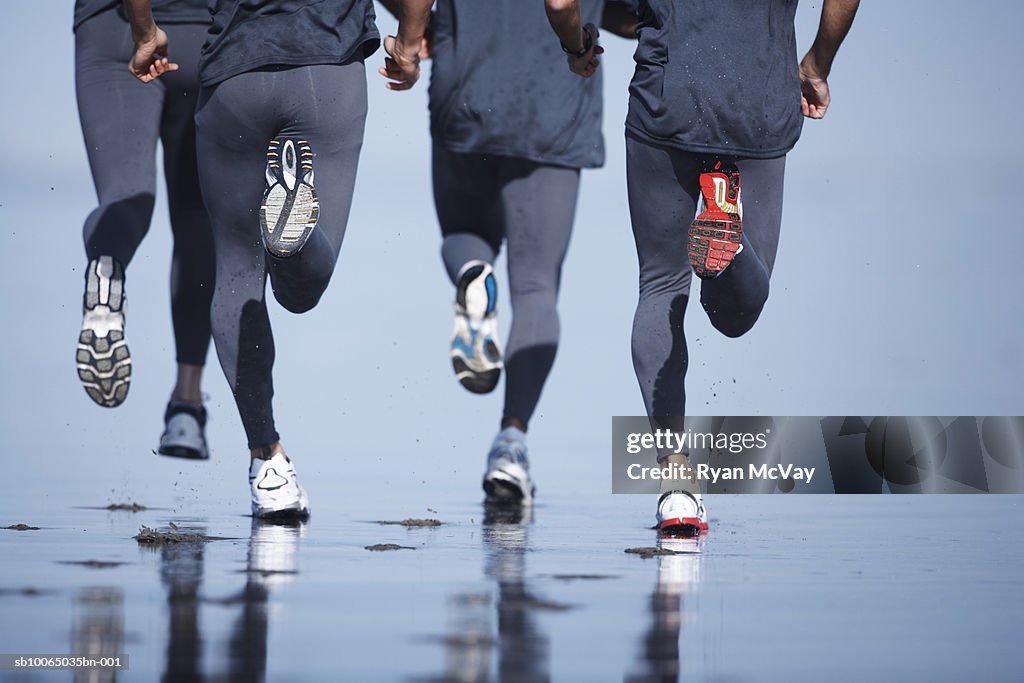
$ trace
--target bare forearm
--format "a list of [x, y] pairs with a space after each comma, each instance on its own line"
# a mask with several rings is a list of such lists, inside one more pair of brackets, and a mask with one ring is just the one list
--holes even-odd
[[152, 15], [151, 0], [124, 0], [124, 7], [130, 23], [133, 39], [136, 44], [153, 40], [156, 35], [157, 27]]
[[[384, 3], [386, 8], [398, 17], [399, 21], [398, 39], [406, 45], [419, 45], [426, 33], [430, 18], [433, 0], [393, 0]], [[397, 5], [398, 12], [394, 11], [390, 5]]]
[[583, 49], [585, 43], [580, 12], [579, 0], [546, 0], [546, 9], [549, 22], [562, 43], [571, 50], [576, 51]]
[[637, 16], [621, 3], [610, 1], [605, 3], [601, 23], [601, 28], [626, 39], [637, 39]]
[[805, 58], [805, 63], [810, 59], [818, 76], [825, 78], [829, 75], [833, 61], [840, 46], [851, 28], [860, 0], [824, 0], [818, 32], [812, 45]]

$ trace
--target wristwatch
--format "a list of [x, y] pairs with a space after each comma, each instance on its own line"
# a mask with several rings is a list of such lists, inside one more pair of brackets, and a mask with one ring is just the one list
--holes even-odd
[[580, 58], [587, 54], [593, 47], [593, 38], [590, 31], [585, 27], [583, 27], [583, 47], [578, 51], [570, 49], [564, 42], [560, 42], [561, 48], [567, 54], [576, 58]]

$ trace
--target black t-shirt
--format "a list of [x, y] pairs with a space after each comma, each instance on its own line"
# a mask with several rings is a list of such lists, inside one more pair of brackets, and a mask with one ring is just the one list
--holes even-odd
[[[190, 23], [205, 24], [210, 22], [210, 13], [207, 0], [152, 0], [152, 10], [156, 23]], [[112, 8], [120, 9], [122, 4], [121, 0], [75, 0], [73, 29], [77, 29], [84, 21], [102, 12]]]
[[626, 124], [628, 132], [646, 141], [692, 152], [755, 158], [772, 158], [787, 153], [798, 140], [802, 127], [799, 78], [794, 25], [797, 0], [639, 0], [640, 32]]
[[211, 0], [214, 6], [213, 23], [200, 61], [200, 80], [205, 85], [213, 85], [238, 74], [273, 65], [303, 66], [321, 64], [340, 64], [367, 57], [377, 50], [380, 43], [372, 0]]
[[[433, 22], [432, 67], [429, 95], [432, 138], [450, 151], [505, 156], [573, 168], [597, 167], [603, 164], [605, 152], [601, 128], [602, 107], [600, 70], [591, 79], [583, 79], [569, 72], [557, 36], [552, 32], [541, 0], [438, 0]], [[604, 0], [582, 0], [583, 21], [599, 24]]]

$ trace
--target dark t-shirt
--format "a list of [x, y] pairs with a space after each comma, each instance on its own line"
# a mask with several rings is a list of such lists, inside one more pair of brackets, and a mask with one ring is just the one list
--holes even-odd
[[[451, 151], [505, 156], [572, 168], [597, 167], [604, 163], [604, 147], [601, 129], [602, 104], [600, 71], [588, 80], [570, 73], [558, 40], [547, 20], [542, 0], [438, 0], [433, 22], [432, 67], [429, 95], [432, 139]], [[604, 0], [582, 0], [583, 21], [599, 24]]]
[[213, 23], [200, 61], [200, 80], [205, 85], [213, 85], [238, 74], [273, 65], [303, 66], [321, 64], [340, 64], [367, 57], [375, 52], [380, 43], [372, 0], [211, 0], [214, 6]]
[[[208, 0], [152, 0], [152, 9], [155, 21], [159, 23], [194, 23], [205, 24], [210, 22], [210, 14], [208, 6]], [[75, 0], [73, 29], [77, 29], [84, 21], [102, 12], [112, 8], [120, 9], [122, 4], [121, 0]]]
[[636, 68], [631, 86], [626, 131], [646, 141], [692, 152], [755, 158], [774, 158], [792, 149], [801, 132], [800, 91], [794, 21], [798, 0], [639, 0], [640, 40], [635, 54]]

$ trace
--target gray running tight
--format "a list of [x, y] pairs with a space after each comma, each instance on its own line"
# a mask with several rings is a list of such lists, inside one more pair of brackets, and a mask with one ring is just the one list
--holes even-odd
[[[632, 350], [634, 367], [649, 417], [685, 416], [684, 379], [689, 362], [683, 324], [693, 274], [687, 258], [687, 230], [694, 217], [700, 195], [698, 174], [709, 157], [650, 145], [627, 135], [627, 179], [630, 210], [640, 269], [639, 298], [633, 325]], [[743, 251], [719, 277], [700, 282], [701, 303], [713, 326], [728, 337], [738, 337], [753, 328], [769, 295], [769, 278], [775, 262], [781, 223], [785, 157], [767, 160], [731, 159], [739, 169], [743, 210]]]
[[213, 290], [214, 262], [212, 236], [197, 180], [194, 114], [198, 93], [198, 58], [208, 28], [201, 24], [169, 24], [164, 27], [169, 37], [171, 56], [181, 67], [147, 86], [136, 80], [126, 69], [134, 48], [128, 25], [113, 8], [89, 19], [76, 30], [75, 59], [76, 90], [80, 120], [99, 204], [87, 217], [82, 231], [88, 260], [111, 255], [127, 267], [150, 226], [156, 191], [156, 143], [162, 142], [171, 227], [174, 239], [171, 275], [171, 305], [178, 363], [204, 365], [210, 341], [210, 304]]
[[443, 235], [442, 258], [453, 285], [462, 266], [471, 259], [494, 262], [503, 241], [507, 241], [507, 257], [512, 323], [504, 354], [506, 375], [504, 417], [520, 420], [525, 426], [532, 417], [555, 358], [560, 332], [557, 300], [562, 264], [567, 252], [575, 212], [580, 170], [541, 164], [520, 159], [450, 152], [435, 142], [433, 150], [433, 171], [435, 203]]
[[[221, 365], [233, 391], [250, 448], [267, 447], [280, 439], [274, 425], [272, 406], [275, 348], [264, 296], [268, 274], [277, 300], [288, 310], [299, 314], [314, 307], [328, 286], [344, 236], [350, 210], [367, 109], [365, 69], [361, 60], [344, 65], [321, 65], [250, 72], [238, 75], [202, 92], [197, 117], [200, 182], [213, 225], [217, 267], [212, 314], [214, 340]], [[258, 215], [263, 192], [268, 142], [279, 136], [308, 140], [314, 155], [314, 182], [320, 201], [319, 222], [301, 253], [283, 260], [268, 255], [262, 243]]]

